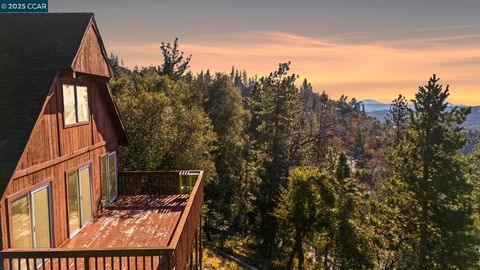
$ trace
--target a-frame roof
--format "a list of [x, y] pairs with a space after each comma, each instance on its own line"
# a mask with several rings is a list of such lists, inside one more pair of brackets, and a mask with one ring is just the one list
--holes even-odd
[[[13, 173], [28, 141], [29, 137], [40, 114], [48, 93], [58, 73], [62, 70], [71, 70], [87, 29], [92, 24], [96, 26], [92, 13], [0, 13], [0, 195], [4, 189]], [[116, 119], [120, 122], [121, 136], [126, 138], [120, 119]], [[106, 55], [103, 45], [99, 36], [102, 52]]]

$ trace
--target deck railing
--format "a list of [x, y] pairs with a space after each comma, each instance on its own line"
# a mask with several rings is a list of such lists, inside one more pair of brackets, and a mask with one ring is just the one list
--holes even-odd
[[[201, 264], [202, 257], [201, 247], [203, 246], [196, 243], [201, 243], [201, 215], [204, 193], [204, 189], [203, 172], [200, 172], [198, 179], [203, 179], [195, 184], [188, 202], [184, 211], [187, 215], [182, 215], [178, 223], [172, 238], [170, 241], [170, 246], [175, 248], [172, 258], [172, 264], [176, 266], [179, 269], [185, 269], [187, 260], [192, 264], [195, 260], [195, 265]], [[192, 247], [200, 247], [200, 251], [192, 252]], [[193, 257], [187, 258], [193, 254], [197, 255], [194, 259]]]
[[13, 249], [2, 251], [1, 255], [3, 259], [5, 269], [50, 269], [54, 270], [67, 269], [83, 269], [87, 270], [96, 269], [168, 269], [168, 264], [174, 250], [171, 246], [161, 248], [139, 248], [113, 249], [109, 248], [105, 249], [64, 249], [60, 248], [44, 249]]
[[[11, 270], [16, 269], [43, 269], [59, 270], [64, 269], [86, 270], [95, 269], [146, 269], [169, 269], [182, 270], [187, 268], [187, 260], [193, 267], [190, 269], [201, 269], [201, 211], [203, 203], [204, 189], [203, 171], [196, 171], [197, 176], [191, 188], [190, 196], [171, 237], [168, 246], [151, 248], [131, 248], [75, 249], [56, 248], [44, 249], [9, 249], [0, 251], [0, 268]], [[119, 191], [121, 195], [138, 195], [142, 194], [153, 195], [166, 195], [183, 193], [185, 189], [179, 184], [179, 171], [156, 172], [152, 171], [142, 172], [137, 171], [133, 172], [123, 172], [119, 174]]]

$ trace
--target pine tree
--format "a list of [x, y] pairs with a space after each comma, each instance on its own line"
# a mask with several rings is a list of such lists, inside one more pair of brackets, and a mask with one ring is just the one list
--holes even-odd
[[396, 145], [399, 143], [405, 134], [405, 130], [408, 122], [408, 115], [409, 117], [408, 108], [408, 104], [405, 97], [400, 95], [394, 100], [393, 100], [386, 118], [386, 122], [387, 128], [390, 128], [393, 132], [393, 144]]
[[180, 79], [189, 67], [189, 64], [192, 56], [184, 57], [184, 52], [180, 51], [178, 43], [178, 38], [175, 39], [172, 45], [169, 41], [168, 43], [162, 42], [160, 49], [161, 49], [164, 62], [163, 65], [157, 68], [159, 74], [169, 76], [171, 79], [176, 80]]
[[261, 175], [262, 181], [259, 187], [259, 191], [257, 202], [260, 217], [259, 232], [263, 239], [263, 252], [265, 257], [271, 258], [276, 247], [277, 234], [278, 226], [277, 219], [273, 214], [277, 204], [279, 195], [280, 187], [285, 184], [290, 168], [289, 159], [289, 150], [294, 121], [298, 104], [298, 91], [294, 84], [297, 75], [287, 75], [289, 68], [289, 63], [279, 64], [279, 69], [268, 76], [261, 78], [258, 87], [259, 94], [258, 105], [260, 109], [257, 113], [256, 118], [259, 124], [257, 129], [258, 135], [258, 146], [263, 153], [263, 166], [264, 170]]
[[400, 193], [394, 196], [408, 198], [408, 203], [402, 210], [402, 214], [410, 217], [402, 222], [409, 222], [402, 233], [411, 235], [412, 242], [404, 249], [405, 258], [403, 267], [421, 270], [428, 269], [467, 269], [471, 268], [478, 254], [475, 248], [475, 239], [472, 233], [472, 185], [467, 181], [465, 173], [465, 165], [460, 157], [459, 150], [468, 142], [459, 125], [464, 122], [471, 108], [447, 110], [447, 99], [449, 95], [449, 87], [444, 88], [438, 83], [439, 79], [434, 74], [426, 85], [420, 87], [413, 101], [414, 110], [409, 110], [410, 115], [405, 137], [400, 143], [389, 155], [389, 160], [393, 166], [394, 174], [393, 179], [398, 179], [402, 188], [395, 191]]
[[335, 171], [336, 185], [337, 189], [336, 192], [338, 199], [336, 204], [337, 210], [335, 217], [335, 226], [329, 230], [330, 240], [329, 249], [325, 253], [330, 252], [336, 265], [339, 265], [340, 269], [369, 269], [373, 266], [369, 256], [369, 248], [367, 242], [367, 238], [361, 233], [359, 222], [359, 214], [358, 205], [360, 201], [361, 195], [356, 187], [355, 180], [351, 178], [351, 169], [348, 163], [348, 158], [346, 154], [342, 152], [338, 157]]

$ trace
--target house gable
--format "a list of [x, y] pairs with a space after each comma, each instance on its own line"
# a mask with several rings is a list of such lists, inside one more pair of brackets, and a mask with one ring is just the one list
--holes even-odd
[[72, 70], [77, 72], [95, 75], [105, 77], [111, 77], [111, 70], [108, 63], [108, 59], [101, 39], [93, 19], [92, 20], [85, 32], [82, 42], [75, 58], [72, 65]]

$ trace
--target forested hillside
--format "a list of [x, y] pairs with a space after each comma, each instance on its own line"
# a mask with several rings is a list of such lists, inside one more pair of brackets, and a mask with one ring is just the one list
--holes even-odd
[[193, 75], [188, 69], [190, 57], [184, 56], [176, 42], [163, 44], [159, 52], [164, 58], [164, 64], [157, 67], [145, 67], [129, 70], [119, 65], [118, 57], [112, 56], [110, 60], [115, 74], [111, 87], [129, 136], [129, 146], [122, 149], [121, 169], [151, 170], [193, 168], [205, 170], [206, 178], [203, 234], [210, 244], [261, 269], [479, 269], [480, 148], [474, 149], [467, 155], [459, 153], [469, 142], [465, 131], [461, 127], [471, 108], [447, 109], [449, 90], [434, 76], [418, 90], [414, 100], [408, 101], [401, 96], [393, 102], [384, 123], [366, 115], [363, 103], [345, 96], [335, 99], [311, 86], [308, 81], [298, 82], [296, 75], [290, 72], [290, 63], [282, 63], [266, 75], [249, 74], [234, 68], [228, 74], [205, 71]]

